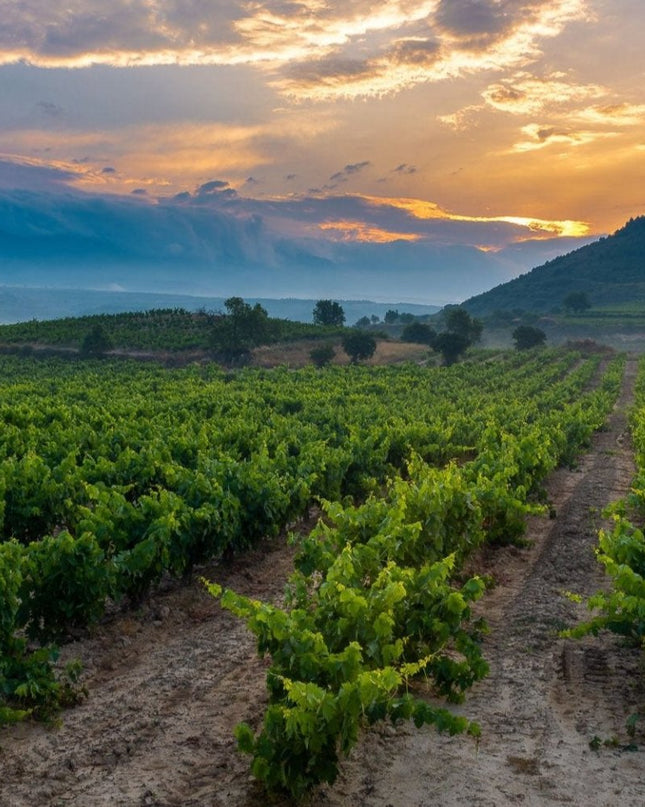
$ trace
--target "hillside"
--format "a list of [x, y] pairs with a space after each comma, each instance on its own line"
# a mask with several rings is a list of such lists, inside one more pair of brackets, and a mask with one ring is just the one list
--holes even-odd
[[485, 316], [497, 310], [521, 310], [539, 312], [549, 312], [559, 309], [565, 296], [572, 292], [585, 292], [593, 307], [630, 303], [645, 303], [645, 215], [631, 220], [615, 233], [548, 262], [519, 277], [465, 301], [462, 305], [475, 316]]
[[[217, 340], [214, 336], [214, 330], [229, 319], [221, 315], [202, 311], [193, 312], [178, 308], [107, 314], [39, 321], [35, 320], [9, 325], [0, 325], [0, 345], [41, 345], [77, 350], [91, 329], [99, 327], [107, 338], [110, 348], [133, 351], [173, 351], [206, 350], [217, 347]], [[242, 334], [250, 343], [246, 347], [305, 338], [313, 338], [333, 334], [335, 330], [300, 322], [274, 318], [267, 318], [265, 314], [262, 323], [262, 333]]]

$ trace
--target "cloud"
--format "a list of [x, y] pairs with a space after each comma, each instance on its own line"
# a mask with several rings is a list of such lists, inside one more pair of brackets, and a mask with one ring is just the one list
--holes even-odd
[[480, 104], [478, 105], [469, 105], [453, 113], [441, 115], [437, 116], [437, 120], [442, 124], [452, 129], [456, 132], [466, 131], [478, 124], [479, 114], [485, 106]]
[[417, 168], [415, 166], [405, 163], [401, 163], [396, 168], [392, 169], [392, 173], [396, 173], [404, 175], [409, 175], [413, 174], [417, 172]]
[[43, 4], [41, 0], [0, 0], [3, 25], [0, 31], [0, 64], [24, 62], [44, 67], [82, 67], [99, 64], [121, 67], [142, 65], [246, 65], [264, 72], [273, 88], [290, 96], [323, 100], [333, 97], [377, 96], [397, 92], [416, 85], [479, 72], [525, 66], [538, 58], [543, 41], [558, 36], [569, 22], [590, 19], [589, 0], [389, 0], [378, 4], [360, 0], [327, 3], [321, 0], [245, 2], [241, 0], [117, 0], [72, 0], [64, 4]]
[[600, 106], [589, 107], [577, 113], [576, 117], [580, 120], [601, 125], [608, 125], [612, 127], [625, 127], [638, 125], [642, 125], [645, 119], [645, 104], [631, 104], [624, 101]]
[[[152, 193], [166, 193], [200, 185], [214, 176], [226, 174], [233, 187], [240, 187], [249, 176], [256, 176], [261, 168], [272, 165], [281, 154], [293, 155], [308, 151], [313, 140], [332, 130], [337, 124], [329, 115], [312, 113], [303, 121], [297, 111], [289, 110], [273, 115], [265, 123], [235, 124], [217, 123], [147, 123], [97, 130], [19, 128], [0, 131], [0, 154], [11, 155], [29, 154], [42, 155], [40, 159], [67, 169], [73, 168], [75, 181], [88, 189], [105, 190], [108, 183], [110, 192], [128, 193], [135, 187], [146, 187]], [[118, 172], [104, 172], [102, 168], [118, 165]]]
[[[44, 281], [57, 266], [66, 283], [93, 288], [110, 281], [128, 288], [180, 288], [189, 291], [311, 296], [333, 286], [338, 293], [360, 294], [369, 282], [370, 294], [396, 295], [402, 283], [430, 300], [441, 295], [458, 300], [528, 268], [542, 248], [534, 244], [539, 237], [553, 253], [553, 236], [568, 238], [567, 248], [586, 232], [583, 223], [526, 218], [509, 215], [478, 217], [448, 211], [428, 200], [355, 194], [252, 199], [235, 192], [226, 179], [213, 179], [198, 186], [194, 192], [154, 198], [142, 187], [125, 196], [91, 194], [59, 185], [72, 177], [61, 171], [43, 172], [41, 165], [22, 166], [0, 161], [0, 215], [3, 221], [5, 266], [15, 268], [22, 282]], [[20, 169], [22, 183], [32, 189], [18, 191], [7, 188]], [[515, 244], [512, 258], [495, 259]], [[360, 172], [361, 162], [347, 165]], [[524, 241], [534, 246], [524, 251]]]
[[512, 4], [506, 3], [501, 5], [493, 0], [441, 0], [436, 14], [436, 21], [445, 30], [458, 37], [469, 38], [475, 35], [498, 36], [512, 25], [513, 19], [507, 8]]
[[228, 181], [220, 180], [213, 180], [208, 182], [201, 185], [197, 190], [197, 195], [204, 195], [212, 193], [221, 191], [224, 189], [228, 188], [230, 183]]
[[[509, 211], [487, 216], [472, 216], [447, 210], [435, 202], [416, 198], [359, 194], [318, 194], [255, 198], [243, 196], [223, 178], [202, 182], [193, 192], [185, 191], [172, 195], [154, 197], [138, 185], [134, 189], [139, 204], [148, 197], [148, 207], [160, 206], [166, 209], [184, 210], [184, 215], [200, 221], [209, 209], [219, 220], [263, 221], [275, 238], [310, 238], [322, 240], [329, 237], [382, 242], [389, 240], [427, 240], [477, 247], [502, 247], [509, 243], [535, 237], [570, 236], [582, 237], [590, 230], [584, 222], [518, 216]], [[51, 193], [72, 187], [83, 188], [74, 172], [62, 170], [45, 170], [39, 165], [16, 164], [5, 161], [0, 163], [0, 188], [19, 186]], [[545, 145], [573, 137], [573, 133], [544, 128], [529, 131], [533, 142]], [[370, 162], [347, 163], [341, 174], [351, 177], [366, 169]], [[114, 209], [129, 210], [127, 196], [112, 196]], [[68, 190], [89, 207], [95, 195]], [[108, 196], [96, 195], [97, 203], [105, 204]], [[404, 170], [410, 167], [404, 163], [396, 168]]]
[[65, 167], [46, 164], [34, 159], [22, 158], [18, 159], [5, 155], [0, 155], [0, 188], [9, 189], [19, 188], [23, 190], [63, 190], [71, 183], [78, 181], [81, 174], [70, 167]]
[[[390, 43], [383, 47], [382, 37], [369, 29], [356, 41], [348, 34], [347, 42], [335, 42], [322, 57], [309, 54], [287, 70], [278, 69], [273, 86], [280, 91], [295, 97], [322, 100], [338, 97], [346, 98], [380, 96], [400, 92], [420, 84], [432, 83], [485, 72], [524, 68], [541, 58], [543, 42], [560, 35], [569, 22], [591, 20], [587, 0], [446, 0], [439, 3], [417, 4], [409, 18], [393, 17], [389, 25]], [[364, 54], [358, 59], [355, 54], [357, 49]]]
[[363, 242], [375, 244], [381, 244], [402, 241], [414, 242], [421, 240], [422, 236], [414, 233], [393, 231], [370, 225], [363, 222], [337, 220], [332, 222], [324, 222], [319, 225], [319, 229], [334, 240], [349, 242]]
[[345, 165], [343, 169], [333, 174], [329, 178], [331, 182], [345, 182], [353, 175], [359, 174], [361, 172], [370, 165], [370, 161], [365, 160], [357, 163]]
[[526, 137], [513, 145], [513, 151], [520, 152], [526, 152], [533, 151], [556, 145], [572, 147], [578, 147], [587, 145], [599, 139], [617, 136], [615, 132], [602, 132], [586, 130], [577, 130], [566, 127], [560, 127], [548, 124], [541, 124], [533, 123], [521, 128]]
[[557, 73], [541, 78], [523, 73], [490, 85], [481, 94], [487, 105], [497, 110], [515, 115], [537, 115], [547, 110], [564, 111], [569, 117], [576, 108], [580, 108], [590, 99], [600, 98], [609, 94], [606, 88], [596, 84], [584, 84], [568, 81], [563, 74]]
[[440, 42], [434, 39], [410, 38], [410, 39], [399, 39], [387, 53], [386, 57], [392, 64], [405, 65], [409, 65], [415, 67], [427, 67], [432, 65], [438, 60], [441, 50]]

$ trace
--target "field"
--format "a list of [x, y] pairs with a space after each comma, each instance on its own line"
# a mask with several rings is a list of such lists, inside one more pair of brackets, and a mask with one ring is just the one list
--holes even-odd
[[[627, 493], [633, 470], [625, 420], [636, 370], [633, 362], [563, 350], [486, 357], [450, 368], [401, 366], [225, 372], [202, 366], [175, 370], [125, 363], [2, 358], [3, 544], [0, 565], [5, 720], [16, 719], [21, 708], [55, 721], [57, 690], [46, 661], [52, 642], [63, 642], [63, 660], [81, 657], [88, 700], [62, 713], [62, 728], [51, 730], [28, 720], [3, 730], [0, 741], [6, 804], [269, 804], [262, 784], [322, 804], [436, 804], [498, 804], [551, 802], [606, 803], [622, 788], [621, 803], [637, 805], [640, 752], [626, 734], [625, 721], [639, 706], [638, 652], [607, 639], [562, 639], [557, 632], [581, 619], [585, 607], [564, 597], [565, 588], [588, 597], [603, 583], [593, 552], [601, 507]], [[239, 740], [253, 758], [254, 779], [231, 734], [240, 720]], [[265, 657], [258, 660], [243, 621], [255, 632]], [[212, 580], [210, 597], [199, 578]]]

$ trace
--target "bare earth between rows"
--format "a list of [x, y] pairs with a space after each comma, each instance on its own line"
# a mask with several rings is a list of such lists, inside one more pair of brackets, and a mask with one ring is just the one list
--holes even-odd
[[[336, 785], [314, 792], [310, 804], [334, 807], [429, 807], [527, 805], [578, 805], [640, 807], [645, 803], [645, 750], [627, 751], [626, 718], [645, 704], [637, 653], [608, 636], [576, 642], [559, 638], [558, 631], [585, 616], [584, 610], [562, 596], [565, 589], [589, 595], [605, 584], [593, 552], [604, 506], [627, 493], [634, 469], [625, 411], [632, 401], [636, 364], [627, 363], [620, 400], [605, 429], [594, 436], [592, 447], [574, 470], [560, 469], [549, 478], [548, 491], [556, 518], [531, 518], [528, 534], [530, 548], [489, 551], [478, 560], [478, 571], [493, 575], [498, 584], [480, 604], [491, 630], [484, 643], [491, 674], [473, 689], [459, 711], [482, 725], [480, 745], [465, 737], [443, 737], [430, 728], [380, 726], [366, 733], [347, 762]], [[258, 725], [264, 706], [266, 661], [257, 658], [253, 639], [240, 622], [220, 609], [197, 582], [189, 586], [169, 584], [135, 613], [116, 615], [88, 637], [65, 648], [65, 658], [82, 658], [89, 699], [65, 713], [59, 729], [25, 724], [0, 732], [0, 807], [72, 805], [76, 807], [213, 806], [248, 807], [269, 803], [249, 774], [248, 759], [237, 753], [232, 733], [240, 719]], [[280, 540], [228, 565], [214, 565], [204, 570], [206, 577], [260, 599], [279, 599], [292, 565], [292, 551]], [[602, 742], [598, 751], [588, 745], [595, 736]]]

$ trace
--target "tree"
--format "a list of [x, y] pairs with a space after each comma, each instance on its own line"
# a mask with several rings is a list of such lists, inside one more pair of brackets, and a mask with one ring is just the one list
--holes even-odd
[[466, 350], [472, 344], [480, 340], [483, 328], [482, 322], [472, 317], [465, 309], [458, 306], [446, 306], [443, 313], [446, 330], [437, 336], [432, 345], [433, 349], [441, 353], [446, 366], [453, 364]]
[[330, 363], [335, 356], [335, 351], [332, 345], [328, 343], [326, 343], [312, 349], [309, 354], [312, 361], [317, 367], [322, 367]]
[[361, 328], [366, 328], [370, 326], [371, 325], [371, 321], [370, 320], [367, 316], [363, 316], [356, 322], [354, 327]]
[[337, 326], [342, 326], [345, 322], [345, 314], [341, 305], [337, 302], [328, 299], [324, 300], [319, 300], [316, 304], [313, 310], [313, 322], [318, 325]]
[[464, 308], [456, 306], [448, 308], [445, 315], [446, 330], [452, 333], [459, 334], [466, 338], [470, 344], [477, 343], [481, 338], [483, 325], [481, 321], [472, 317]]
[[581, 313], [591, 307], [587, 294], [584, 292], [580, 291], [578, 292], [571, 292], [563, 299], [563, 305], [567, 311], [570, 311], [574, 313]]
[[100, 324], [95, 324], [85, 336], [81, 344], [80, 351], [81, 355], [85, 357], [93, 357], [98, 358], [103, 357], [105, 353], [113, 347], [111, 340]]
[[227, 315], [220, 317], [216, 322], [211, 337], [211, 345], [213, 349], [224, 354], [227, 359], [241, 359], [249, 354], [250, 350], [270, 338], [270, 324], [267, 311], [259, 304], [252, 306], [239, 297], [232, 297], [225, 300]]
[[546, 335], [544, 331], [536, 327], [525, 325], [520, 325], [512, 332], [512, 337], [515, 342], [515, 346], [517, 350], [523, 350], [542, 345], [546, 342]]
[[388, 324], [392, 324], [398, 320], [399, 314], [398, 310], [389, 309], [384, 316], [384, 322]]
[[428, 324], [419, 322], [414, 322], [405, 326], [401, 334], [401, 340], [405, 342], [422, 344], [431, 346], [437, 335], [435, 331]]
[[358, 330], [352, 330], [344, 335], [342, 339], [342, 346], [344, 350], [350, 358], [352, 363], [356, 363], [360, 360], [365, 360], [372, 357], [376, 349], [376, 341], [370, 333]]
[[470, 344], [469, 340], [461, 334], [453, 332], [446, 331], [439, 334], [435, 339], [433, 345], [433, 349], [440, 353], [443, 357], [444, 365], [449, 366], [455, 363], [458, 359], [466, 350]]

